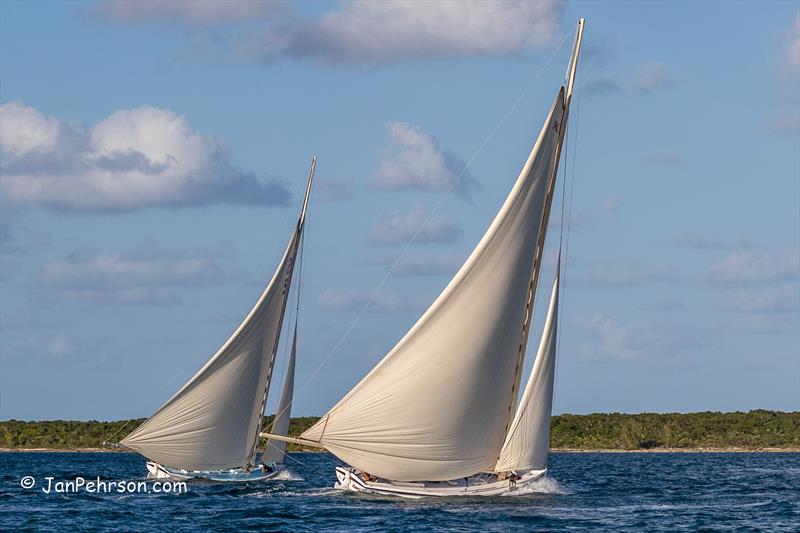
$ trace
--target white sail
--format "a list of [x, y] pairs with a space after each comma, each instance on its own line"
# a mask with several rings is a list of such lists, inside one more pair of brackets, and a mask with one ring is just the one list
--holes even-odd
[[455, 479], [494, 469], [500, 452], [515, 399], [515, 390], [524, 323], [528, 320], [527, 304], [536, 248], [542, 226], [548, 186], [556, 168], [565, 107], [563, 87], [555, 100], [534, 147], [503, 207], [465, 264], [422, 317], [377, 366], [316, 424], [303, 433], [302, 438], [317, 442], [349, 464], [377, 476], [398, 481]]
[[499, 472], [541, 470], [547, 467], [549, 451], [549, 442], [555, 371], [559, 285], [559, 276], [557, 270], [553, 287], [547, 316], [535, 362], [521, 400], [502, 449], [495, 471]]
[[[297, 329], [295, 324], [295, 329], [293, 337], [291, 350], [281, 396], [276, 411], [276, 415], [271, 428], [270, 432], [274, 434], [283, 435], [288, 435], [288, 431], [290, 423], [291, 406], [293, 399], [297, 335]], [[271, 439], [267, 443], [263, 460], [270, 461], [280, 464], [284, 462], [287, 443]]]
[[197, 471], [211, 471], [252, 465], [266, 397], [268, 391], [287, 298], [307, 208], [315, 163], [314, 158], [298, 223], [272, 279], [247, 317], [223, 346], [183, 387], [152, 416], [121, 441], [124, 446], [140, 453], [152, 461], [174, 468]]

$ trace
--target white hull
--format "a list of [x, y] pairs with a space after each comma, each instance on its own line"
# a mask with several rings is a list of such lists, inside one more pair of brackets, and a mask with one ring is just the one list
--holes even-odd
[[495, 474], [481, 474], [463, 479], [448, 481], [405, 482], [385, 480], [373, 478], [369, 479], [356, 469], [344, 467], [336, 467], [337, 480], [336, 489], [416, 499], [427, 497], [470, 496], [495, 496], [513, 494], [532, 482], [542, 478], [546, 473], [547, 469], [530, 471], [514, 479], [498, 479]]
[[260, 467], [250, 470], [240, 469], [231, 469], [219, 471], [190, 471], [168, 467], [148, 460], [147, 465], [149, 479], [164, 479], [185, 481], [188, 480], [205, 480], [223, 482], [239, 482], [260, 481], [269, 479], [274, 477], [283, 470], [284, 466], [272, 463], [268, 465], [260, 465]]

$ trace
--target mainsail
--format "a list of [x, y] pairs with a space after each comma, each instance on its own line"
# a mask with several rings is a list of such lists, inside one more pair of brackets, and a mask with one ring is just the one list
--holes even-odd
[[[295, 326], [290, 355], [288, 363], [282, 391], [277, 408], [275, 417], [270, 432], [279, 435], [288, 435], [288, 431], [290, 423], [291, 406], [293, 399], [296, 354], [297, 334], [297, 327]], [[287, 443], [283, 441], [278, 441], [270, 438], [267, 443], [264, 455], [264, 461], [273, 461], [279, 464], [284, 462]]]
[[300, 216], [274, 276], [246, 318], [224, 345], [183, 387], [152, 416], [121, 441], [123, 445], [158, 463], [175, 468], [197, 471], [210, 471], [249, 466], [254, 463], [256, 446], [266, 397], [271, 380], [277, 346], [298, 249], [302, 234], [315, 165], [315, 157], [312, 162]]
[[502, 449], [495, 471], [500, 472], [536, 470], [546, 469], [548, 460], [550, 427], [555, 371], [559, 286], [559, 268], [558, 266], [544, 328], [536, 358], [529, 379]]
[[496, 218], [459, 272], [415, 325], [366, 377], [301, 437], [318, 443], [349, 464], [382, 478], [402, 481], [455, 479], [494, 469], [504, 440], [516, 384], [522, 329], [528, 318], [528, 291], [550, 183], [556, 171], [566, 106], [563, 86], [551, 107], [538, 138], [512, 190]]

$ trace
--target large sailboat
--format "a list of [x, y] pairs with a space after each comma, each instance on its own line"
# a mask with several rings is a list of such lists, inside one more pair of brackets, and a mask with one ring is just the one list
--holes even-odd
[[[228, 340], [188, 382], [154, 414], [121, 441], [120, 446], [137, 452], [146, 457], [149, 476], [156, 478], [193, 479], [198, 478], [216, 481], [254, 481], [274, 477], [281, 469], [285, 455], [285, 442], [268, 441], [265, 453], [258, 453], [258, 442], [289, 295], [296, 263], [302, 248], [303, 233], [316, 162], [313, 157], [298, 221], [273, 277], [248, 315]], [[278, 434], [287, 434], [293, 388], [298, 324], [295, 320], [291, 350], [282, 392], [271, 431]]]
[[565, 134], [584, 25], [584, 19], [579, 21], [565, 84], [558, 91], [540, 133], [506, 201], [471, 255], [440, 295], [397, 345], [342, 399], [298, 438], [275, 436], [271, 437], [326, 449], [350, 466], [336, 468], [339, 489], [408, 497], [497, 495], [517, 492], [547, 473], [550, 423], [554, 382], [559, 289], [560, 253], [543, 332], [533, 368], [518, 406], [517, 400], [561, 151]]

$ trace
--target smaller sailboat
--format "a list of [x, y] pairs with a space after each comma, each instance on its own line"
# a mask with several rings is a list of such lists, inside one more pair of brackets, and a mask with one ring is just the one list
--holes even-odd
[[[263, 414], [268, 395], [294, 271], [302, 246], [303, 233], [316, 162], [313, 157], [298, 221], [274, 275], [251, 311], [229, 339], [187, 383], [153, 415], [122, 440], [118, 445], [146, 456], [149, 478], [204, 479], [215, 481], [257, 481], [274, 477], [282, 468], [285, 457], [285, 443], [270, 442], [265, 453], [258, 453], [259, 434], [263, 424]], [[288, 430], [294, 380], [297, 336], [297, 323], [295, 319], [291, 350], [281, 397], [271, 432], [283, 434]]]
[[556, 352], [560, 255], [538, 352], [522, 398], [517, 401], [561, 152], [564, 141], [584, 25], [584, 19], [579, 21], [565, 84], [558, 91], [536, 141], [508, 197], [475, 249], [441, 294], [392, 350], [348, 393], [299, 438], [268, 434], [267, 437], [326, 449], [350, 466], [336, 468], [338, 489], [415, 498], [434, 496], [490, 496], [518, 492], [547, 473]]

